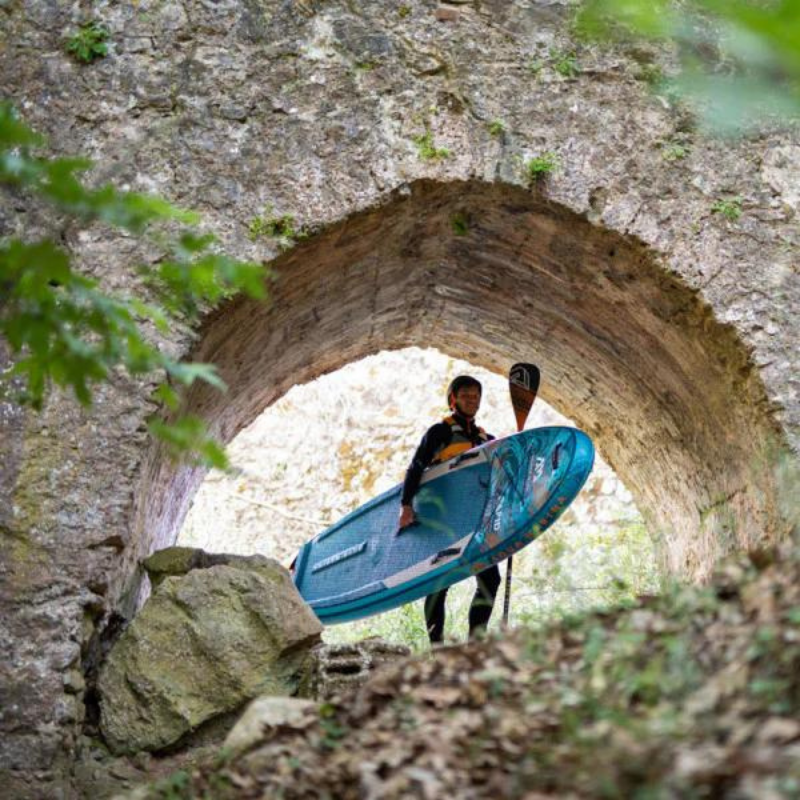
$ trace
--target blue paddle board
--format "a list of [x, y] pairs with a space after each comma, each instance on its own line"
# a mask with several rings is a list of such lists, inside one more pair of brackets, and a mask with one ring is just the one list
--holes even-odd
[[397, 531], [402, 485], [396, 486], [352, 512], [302, 546], [295, 563], [294, 581], [301, 595], [324, 624], [341, 623], [383, 612], [454, 584], [508, 558], [545, 531], [575, 498], [592, 470], [595, 450], [587, 434], [569, 427], [546, 427], [528, 430], [487, 443], [426, 470], [414, 501], [417, 523]]

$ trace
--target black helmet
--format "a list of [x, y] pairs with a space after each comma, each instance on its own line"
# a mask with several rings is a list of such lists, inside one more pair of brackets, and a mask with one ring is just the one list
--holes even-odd
[[468, 375], [460, 375], [452, 380], [447, 390], [447, 404], [452, 410], [455, 400], [455, 396], [460, 389], [473, 386], [477, 388], [482, 396], [482, 384], [475, 378]]

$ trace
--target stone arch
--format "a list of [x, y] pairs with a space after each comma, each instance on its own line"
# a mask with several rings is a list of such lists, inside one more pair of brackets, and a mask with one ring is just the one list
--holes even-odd
[[[323, 231], [276, 260], [275, 304], [267, 311], [234, 302], [207, 320], [193, 354], [220, 360], [234, 392], [227, 398], [198, 392], [189, 400], [227, 437], [289, 386], [380, 348], [423, 342], [497, 370], [527, 349], [545, 368], [544, 396], [590, 431], [650, 516], [674, 570], [701, 577], [719, 553], [781, 534], [769, 470], [762, 468], [771, 435], [797, 449], [800, 438], [800, 288], [796, 263], [800, 143], [795, 132], [765, 130], [754, 141], [720, 142], [702, 136], [685, 106], [647, 92], [644, 64], [672, 69], [670, 53], [639, 45], [605, 50], [571, 40], [569, 3], [488, 1], [461, 5], [441, 20], [430, 0], [408, 0], [402, 16], [393, 0], [366, 3], [266, 0], [97, 5], [113, 37], [109, 57], [89, 66], [75, 64], [64, 51], [64, 35], [85, 21], [83, 5], [13, 0], [0, 8], [0, 85], [59, 153], [89, 155], [99, 164], [93, 179], [160, 193], [199, 210], [233, 255], [272, 261], [275, 243], [247, 241], [248, 224], [267, 204]], [[69, 674], [95, 646], [108, 610], [127, 606], [119, 598], [141, 556], [171, 537], [201, 474], [170, 469], [144, 434], [152, 384], [120, 380], [102, 388], [90, 415], [56, 395], [41, 417], [5, 408], [0, 415], [0, 525], [9, 580], [0, 583], [0, 615], [10, 647], [9, 712], [0, 722], [0, 770], [8, 768], [18, 797], [54, 795], [81, 727], [83, 690], [65, 691]], [[0, 196], [3, 231], [49, 232], [68, 245], [83, 268], [117, 290], [132, 288], [132, 259], [151, 255], [101, 229], [71, 226]], [[560, 166], [532, 193], [525, 163], [552, 151]], [[742, 218], [732, 223], [712, 211], [719, 198], [742, 197]], [[191, 351], [190, 332], [175, 329], [163, 345], [180, 354]], [[575, 48], [576, 75], [560, 75], [553, 55]], [[453, 236], [452, 214], [469, 216], [469, 235]], [[450, 150], [447, 158], [427, 158], [419, 142]], [[523, 318], [529, 337], [509, 338]], [[677, 142], [684, 157], [665, 158]]]
[[[530, 357], [543, 367], [543, 397], [586, 429], [632, 491], [660, 542], [669, 569], [695, 578], [704, 576], [719, 555], [735, 548], [749, 548], [774, 535], [777, 527], [770, 476], [763, 466], [775, 428], [768, 415], [765, 395], [748, 353], [731, 328], [719, 323], [697, 293], [668, 271], [640, 241], [605, 229], [536, 193], [503, 183], [419, 181], [329, 228], [276, 260], [271, 304], [239, 299], [224, 305], [205, 321], [192, 357], [216, 362], [231, 390], [227, 396], [199, 387], [189, 396], [189, 410], [204, 417], [223, 440], [229, 440], [296, 382], [305, 382], [378, 350], [427, 345], [501, 373], [518, 358]], [[202, 470], [174, 469], [157, 452], [151, 460], [138, 523], [145, 551], [173, 542], [192, 496], [202, 478]]]

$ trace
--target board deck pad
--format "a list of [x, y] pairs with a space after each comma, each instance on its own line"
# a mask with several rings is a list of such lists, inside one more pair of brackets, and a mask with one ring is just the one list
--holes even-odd
[[298, 590], [324, 624], [336, 624], [380, 613], [447, 587], [508, 558], [547, 529], [576, 497], [592, 469], [595, 451], [589, 436], [574, 428], [544, 426], [492, 441], [426, 470], [414, 501], [417, 523], [398, 532], [401, 485], [396, 486], [358, 508], [305, 544], [297, 556], [294, 577]]

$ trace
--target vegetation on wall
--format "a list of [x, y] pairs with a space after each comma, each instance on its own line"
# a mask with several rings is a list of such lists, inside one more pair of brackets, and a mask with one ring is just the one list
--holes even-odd
[[66, 49], [77, 61], [87, 64], [104, 57], [108, 54], [108, 41], [110, 34], [106, 27], [97, 20], [90, 20], [79, 27], [77, 31], [67, 40]]
[[417, 148], [419, 158], [424, 161], [434, 161], [448, 158], [451, 154], [450, 148], [444, 147], [439, 147], [435, 145], [432, 132], [426, 126], [425, 133], [413, 136], [413, 141]]
[[[80, 158], [56, 158], [41, 154], [46, 146], [44, 139], [29, 128], [9, 104], [0, 105], [0, 185], [25, 201], [43, 202], [64, 218], [82, 225], [101, 225], [136, 237], [158, 249], [159, 255], [152, 263], [133, 266], [141, 291], [128, 294], [109, 292], [75, 265], [66, 246], [50, 237], [32, 239], [24, 234], [0, 240], [0, 334], [10, 348], [13, 364], [0, 375], [0, 396], [40, 410], [53, 385], [68, 389], [83, 406], [91, 405], [94, 387], [120, 369], [131, 375], [159, 374], [165, 377], [155, 394], [173, 413], [180, 409], [180, 391], [199, 379], [223, 391], [225, 387], [212, 365], [179, 361], [160, 348], [151, 330], [166, 334], [176, 324], [193, 321], [201, 308], [241, 291], [256, 299], [265, 296], [265, 272], [261, 265], [239, 261], [219, 252], [213, 235], [201, 230], [197, 214], [177, 208], [160, 197], [118, 190], [107, 184], [96, 189], [80, 177], [93, 167], [90, 161]], [[179, 414], [173, 421], [151, 420], [148, 428], [174, 452], [220, 468], [227, 464], [223, 449], [207, 433], [201, 419]]]
[[548, 151], [532, 158], [526, 162], [525, 167], [528, 176], [531, 181], [538, 181], [543, 179], [555, 171], [559, 165], [559, 160], [555, 153]]
[[742, 205], [743, 201], [741, 197], [732, 197], [734, 198], [719, 199], [712, 205], [711, 209], [712, 213], [721, 215], [729, 221], [734, 222], [738, 220], [742, 213]]
[[297, 242], [308, 237], [308, 232], [304, 227], [298, 225], [293, 215], [289, 214], [276, 215], [272, 206], [268, 205], [260, 216], [252, 217], [248, 227], [248, 235], [251, 241], [256, 241], [261, 238], [271, 238], [275, 240], [281, 250], [290, 248]]

